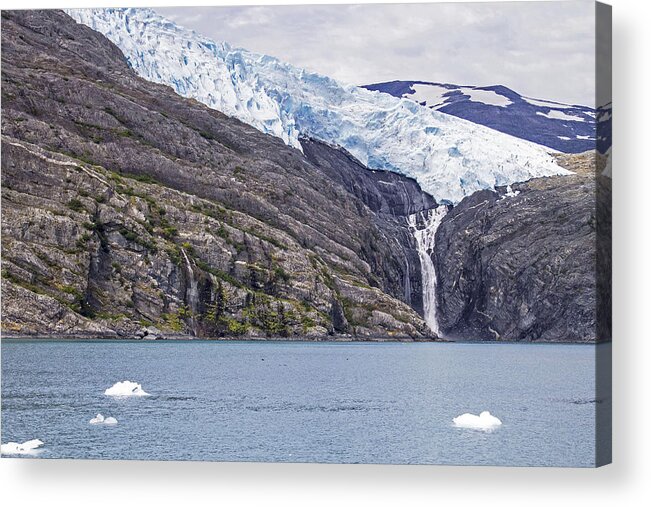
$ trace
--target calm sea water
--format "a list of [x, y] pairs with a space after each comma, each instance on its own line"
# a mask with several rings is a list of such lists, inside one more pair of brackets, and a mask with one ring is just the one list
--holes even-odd
[[[40, 438], [45, 444], [39, 458], [250, 461], [487, 465], [594, 466], [595, 403], [594, 396], [595, 346], [563, 345], [411, 343], [172, 342], [2, 341], [2, 443]], [[491, 433], [453, 427], [452, 418], [465, 412], [477, 413], [486, 409], [503, 421], [503, 426]], [[104, 390], [121, 380], [137, 381], [152, 396], [116, 399], [104, 395]], [[118, 418], [118, 426], [94, 426], [87, 423], [97, 413]]]

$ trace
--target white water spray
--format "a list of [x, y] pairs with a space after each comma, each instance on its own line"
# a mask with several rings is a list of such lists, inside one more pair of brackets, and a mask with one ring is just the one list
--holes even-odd
[[408, 216], [408, 222], [409, 228], [416, 240], [421, 267], [422, 288], [424, 319], [430, 329], [438, 335], [439, 329], [437, 321], [436, 298], [436, 285], [437, 281], [435, 267], [431, 256], [434, 252], [436, 231], [447, 211], [447, 207], [442, 205], [436, 208], [424, 211]]

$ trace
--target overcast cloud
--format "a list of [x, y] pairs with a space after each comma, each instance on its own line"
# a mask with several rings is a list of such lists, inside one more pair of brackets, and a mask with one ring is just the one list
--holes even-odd
[[594, 34], [595, 18], [593, 1], [579, 0], [564, 2], [446, 3], [422, 4], [266, 6], [232, 7], [156, 8], [158, 12], [177, 23], [218, 41], [226, 41], [235, 46], [274, 56], [298, 66], [354, 84], [366, 84], [394, 80], [419, 80], [483, 86], [501, 83], [524, 95], [570, 103], [594, 106]]

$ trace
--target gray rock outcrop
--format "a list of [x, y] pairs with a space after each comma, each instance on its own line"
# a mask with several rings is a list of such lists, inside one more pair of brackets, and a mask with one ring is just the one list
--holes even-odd
[[[435, 260], [438, 277], [437, 295], [440, 326], [444, 336], [454, 339], [499, 341], [552, 341], [585, 342], [610, 340], [610, 294], [608, 281], [598, 288], [597, 283], [610, 275], [610, 251], [597, 255], [597, 249], [608, 250], [610, 242], [610, 179], [595, 176], [597, 168], [593, 153], [565, 157], [566, 167], [579, 172], [572, 176], [537, 179], [513, 186], [510, 193], [503, 187], [499, 193], [488, 191], [478, 192], [464, 199], [445, 216], [437, 232]], [[599, 324], [598, 319], [607, 319], [606, 323]], [[597, 186], [601, 190], [597, 200]]]
[[[131, 337], [142, 328], [154, 325], [165, 335], [254, 338], [311, 336], [344, 332], [422, 339], [431, 337], [406, 287], [417, 283], [418, 264], [404, 262], [414, 241], [403, 226], [398, 236], [386, 232], [401, 227], [393, 214], [418, 206], [367, 188], [368, 192], [383, 198], [379, 209], [297, 150], [234, 119], [174, 93], [170, 88], [144, 81], [130, 69], [120, 51], [102, 35], [76, 22], [60, 11], [2, 11], [2, 245], [2, 323], [5, 334], [88, 334]], [[426, 204], [430, 198], [411, 183], [405, 197]], [[322, 157], [336, 158], [341, 154], [322, 145]]]

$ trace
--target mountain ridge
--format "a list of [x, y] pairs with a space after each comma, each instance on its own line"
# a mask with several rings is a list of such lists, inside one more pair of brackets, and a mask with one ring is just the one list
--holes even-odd
[[597, 109], [575, 104], [566, 104], [549, 100], [526, 97], [503, 85], [474, 86], [416, 80], [395, 80], [362, 86], [364, 88], [411, 100], [426, 107], [457, 117], [566, 153], [579, 153], [596, 149], [601, 153], [606, 153], [611, 144], [611, 109], [608, 104]]
[[[418, 256], [405, 222], [388, 213], [377, 213], [298, 152], [274, 137], [190, 99], [181, 98], [168, 87], [142, 80], [129, 68], [121, 51], [101, 34], [77, 23], [60, 11], [3, 11], [2, 48], [2, 205], [2, 316], [3, 332], [18, 334], [96, 334], [130, 338], [142, 326], [155, 326], [165, 333], [210, 337], [309, 337], [346, 336], [359, 339], [381, 336], [408, 339], [434, 338], [417, 312], [419, 283]], [[405, 284], [413, 287], [412, 307], [405, 302]], [[387, 238], [382, 227], [404, 232]], [[368, 170], [351, 164], [351, 170]]]
[[[472, 193], [451, 209], [420, 188], [417, 181], [391, 171], [370, 170], [347, 149], [317, 139], [300, 137], [301, 150], [192, 99], [183, 98], [171, 88], [138, 77], [119, 49], [101, 34], [75, 21], [60, 11], [3, 11], [2, 50], [2, 334], [25, 336], [193, 337], [227, 339], [365, 340], [370, 339], [435, 340], [422, 315], [435, 309], [442, 335], [461, 340], [590, 341], [609, 339], [609, 333], [597, 333], [595, 319], [609, 312], [597, 304], [609, 302], [607, 290], [599, 292], [595, 270], [609, 266], [607, 236], [609, 209], [595, 209], [595, 194], [609, 195], [609, 179], [601, 175], [604, 166], [587, 156], [556, 156], [557, 163], [576, 173], [572, 176], [541, 178]], [[428, 292], [429, 307], [425, 309], [423, 263], [428, 260], [436, 274], [436, 294]]]
[[344, 148], [368, 168], [390, 170], [416, 178], [423, 189], [434, 196], [438, 202], [455, 203], [477, 190], [499, 186], [536, 177], [567, 174], [542, 147], [468, 121], [422, 107], [414, 102], [340, 83], [328, 77], [294, 67], [275, 58], [233, 48], [225, 42], [216, 42], [178, 26], [149, 9], [74, 9], [65, 11], [76, 20], [102, 33], [122, 50], [132, 68], [145, 79], [171, 86], [180, 95], [193, 98], [279, 138], [291, 146], [300, 149], [299, 137], [304, 136]]

